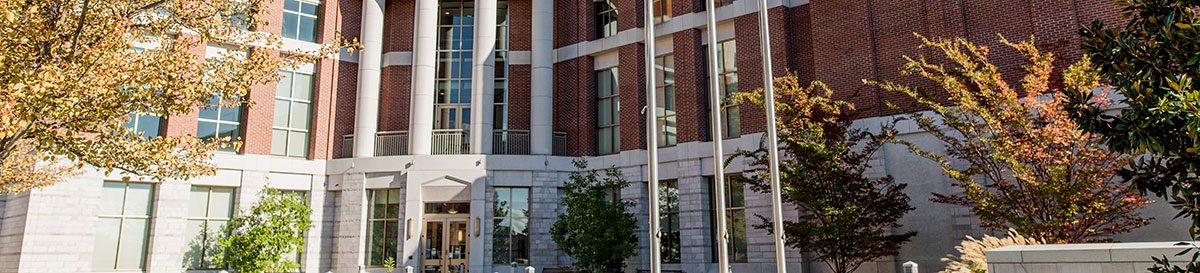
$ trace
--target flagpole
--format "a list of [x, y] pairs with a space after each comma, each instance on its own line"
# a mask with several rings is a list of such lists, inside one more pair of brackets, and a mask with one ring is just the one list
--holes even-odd
[[786, 267], [782, 209], [781, 190], [779, 175], [779, 161], [778, 142], [776, 126], [771, 51], [770, 44], [770, 30], [769, 26], [766, 0], [757, 0], [759, 8], [758, 16], [760, 37], [760, 52], [762, 56], [763, 84], [766, 113], [766, 130], [769, 153], [769, 174], [771, 181], [771, 186], [773, 217], [773, 237], [775, 244], [776, 263], [777, 273], [786, 273]]
[[708, 43], [707, 50], [707, 64], [709, 79], [709, 90], [712, 140], [713, 146], [713, 157], [714, 171], [713, 176], [716, 205], [716, 221], [717, 229], [718, 257], [719, 273], [730, 273], [728, 254], [728, 235], [727, 228], [724, 167], [724, 161], [722, 140], [721, 101], [722, 95], [717, 64], [715, 4], [713, 0], [705, 0], [706, 6], [706, 35]]
[[659, 183], [658, 162], [657, 123], [655, 65], [655, 41], [653, 15], [653, 1], [648, 0], [644, 1], [644, 17], [643, 28], [645, 36], [644, 45], [645, 49], [646, 77], [646, 106], [645, 110], [647, 127], [647, 171], [648, 177], [649, 231], [648, 238], [650, 249], [650, 263], [651, 273], [661, 273], [661, 249], [659, 221], [658, 187]]

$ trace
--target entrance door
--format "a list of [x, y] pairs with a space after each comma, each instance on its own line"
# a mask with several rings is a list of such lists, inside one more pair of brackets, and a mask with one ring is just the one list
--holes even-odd
[[468, 222], [466, 217], [455, 217], [453, 218], [431, 219], [426, 222], [424, 233], [422, 237], [423, 253], [422, 273], [467, 273], [469, 246]]

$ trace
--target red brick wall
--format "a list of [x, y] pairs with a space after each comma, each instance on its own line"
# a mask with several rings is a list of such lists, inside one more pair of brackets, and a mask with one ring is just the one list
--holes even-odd
[[[323, 88], [327, 86], [335, 88], [333, 96], [334, 100], [331, 104], [335, 107], [331, 119], [333, 122], [332, 129], [333, 133], [329, 138], [329, 144], [332, 148], [329, 157], [345, 154], [348, 155], [350, 151], [342, 151], [341, 142], [344, 135], [352, 134], [355, 121], [355, 115], [357, 92], [358, 64], [347, 62], [337, 62], [335, 67], [322, 69], [322, 78], [318, 80]], [[330, 73], [323, 73], [328, 70]]]
[[[618, 32], [639, 27], [641, 28], [643, 19], [642, 11], [644, 5], [641, 0], [612, 0], [616, 7], [619, 15], [617, 24], [618, 28]], [[590, 4], [592, 1], [586, 1]]]
[[645, 149], [646, 131], [645, 115], [641, 111], [646, 104], [645, 87], [645, 65], [644, 58], [645, 50], [642, 43], [624, 45], [619, 48], [618, 74], [620, 122], [620, 151], [641, 149]]
[[530, 130], [531, 104], [531, 65], [509, 65], [510, 70], [508, 84], [508, 117], [509, 129], [524, 130]]
[[593, 3], [592, 1], [577, 1], [555, 1], [554, 8], [555, 25], [554, 30], [555, 34], [553, 44], [555, 48], [562, 47], [581, 42], [586, 41], [594, 37], [594, 25], [595, 17]]
[[[758, 13], [753, 13], [735, 18], [735, 35], [737, 51], [738, 67], [739, 92], [752, 92], [763, 87], [761, 44], [761, 39], [758, 24]], [[791, 53], [788, 48], [791, 42], [787, 32], [788, 23], [785, 15], [787, 8], [779, 7], [768, 10], [768, 17], [771, 30], [772, 69], [773, 77], [781, 77], [786, 75], [789, 65], [786, 61], [790, 59]], [[741, 135], [765, 132], [765, 113], [760, 105], [755, 105], [751, 103], [743, 103], [740, 107]]]
[[574, 156], [594, 155], [596, 151], [596, 128], [597, 124], [595, 96], [595, 81], [593, 67], [593, 57], [582, 57], [555, 63], [554, 68], [554, 131], [567, 132], [567, 155]]
[[708, 102], [705, 95], [704, 65], [703, 60], [704, 52], [700, 46], [700, 31], [696, 29], [689, 29], [684, 31], [678, 32], [673, 35], [673, 54], [675, 59], [676, 79], [675, 83], [678, 139], [678, 143], [685, 143], [710, 139], [710, 134], [706, 110]]
[[513, 51], [526, 51], [531, 50], [531, 38], [532, 33], [531, 29], [532, 21], [532, 0], [509, 0], [509, 38], [510, 42], [509, 49]]
[[415, 1], [409, 0], [387, 0], [384, 12], [384, 27], [383, 52], [402, 51], [412, 51], [414, 38], [413, 34], [415, 21]]
[[378, 131], [392, 131], [407, 130], [409, 126], [412, 71], [412, 66], [389, 66], [381, 68], [381, 80]]
[[[896, 113], [883, 105], [889, 102], [910, 110], [921, 109], [912, 105], [912, 100], [903, 95], [863, 86], [860, 79], [887, 80], [935, 91], [940, 90], [933, 83], [912, 76], [901, 76], [898, 69], [905, 61], [902, 56], [924, 55], [937, 62], [945, 61], [935, 49], [917, 49], [921, 41], [911, 33], [919, 33], [928, 37], [963, 37], [991, 49], [990, 61], [997, 65], [1007, 81], [1014, 84], [1024, 75], [1020, 67], [1026, 63], [1015, 50], [1000, 44], [998, 34], [1014, 41], [1021, 41], [1035, 35], [1038, 47], [1056, 56], [1057, 73], [1082, 56], [1078, 50], [1079, 40], [1075, 33], [1078, 26], [1094, 19], [1117, 20], [1119, 8], [1106, 1], [1053, 0], [1047, 1], [955, 0], [897, 0], [887, 1], [875, 0], [871, 1], [817, 1], [796, 9], [808, 8], [811, 30], [812, 78], [826, 82], [835, 92], [837, 98], [851, 100], [867, 116], [886, 115]], [[794, 61], [794, 65], [802, 69], [805, 62], [802, 57]], [[804, 54], [806, 50], [793, 48], [793, 52]]]

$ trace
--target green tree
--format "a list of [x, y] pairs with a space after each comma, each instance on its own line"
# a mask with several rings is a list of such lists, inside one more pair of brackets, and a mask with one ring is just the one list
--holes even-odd
[[564, 195], [560, 204], [566, 208], [566, 213], [559, 216], [550, 231], [556, 244], [562, 251], [578, 260], [572, 265], [587, 272], [599, 273], [622, 272], [626, 258], [632, 257], [637, 246], [637, 238], [634, 232], [637, 224], [633, 214], [627, 211], [635, 205], [633, 201], [619, 200], [618, 192], [629, 185], [618, 169], [607, 169], [602, 177], [597, 170], [585, 170], [588, 163], [580, 158], [572, 162], [580, 171], [573, 172], [564, 186]]
[[[252, 86], [277, 82], [279, 69], [310, 62], [337, 52], [341, 39], [315, 50], [293, 51], [283, 54], [280, 38], [263, 31], [251, 31], [267, 26], [260, 19], [270, 0], [0, 0], [0, 193], [25, 191], [58, 183], [88, 165], [106, 172], [117, 170], [154, 179], [186, 179], [215, 172], [209, 151], [225, 146], [238, 145], [235, 139], [206, 142], [189, 135], [145, 136], [123, 125], [138, 115], [165, 117], [184, 115], [206, 105], [214, 95], [227, 105], [248, 104], [244, 99]], [[233, 46], [235, 50], [207, 58], [202, 48], [211, 43]]]
[[[938, 163], [960, 193], [935, 193], [935, 202], [967, 206], [980, 218], [983, 227], [994, 230], [1014, 229], [1021, 234], [1043, 239], [1050, 243], [1073, 243], [1111, 240], [1112, 235], [1123, 233], [1149, 223], [1138, 211], [1149, 201], [1120, 181], [1115, 173], [1127, 160], [1122, 154], [1106, 149], [1098, 136], [1081, 130], [1063, 111], [1064, 92], [1051, 87], [1053, 56], [1037, 51], [1032, 40], [1014, 44], [1000, 37], [1002, 43], [1022, 54], [1028, 62], [1019, 90], [1009, 85], [988, 58], [989, 49], [962, 39], [928, 39], [921, 37], [925, 45], [945, 55], [950, 64], [929, 63], [923, 56], [916, 59], [909, 58], [900, 72], [929, 80], [942, 90], [930, 92], [891, 82], [868, 82], [884, 89], [908, 95], [930, 111], [913, 113], [908, 117], [920, 128], [943, 142], [946, 152], [942, 154], [928, 152], [910, 143], [899, 141], [913, 152]], [[1100, 85], [1086, 58], [1065, 71], [1061, 81], [1068, 92], [1096, 89]]]
[[[898, 254], [900, 246], [915, 236], [916, 232], [893, 233], [894, 229], [902, 227], [897, 222], [908, 212], [915, 209], [909, 203], [910, 199], [903, 191], [907, 184], [896, 183], [892, 177], [870, 178], [865, 174], [872, 155], [895, 134], [889, 125], [881, 134], [873, 134], [865, 130], [851, 128], [852, 123], [858, 115], [852, 103], [830, 99], [833, 93], [818, 81], [803, 88], [794, 74], [775, 79], [776, 107], [781, 157], [802, 160], [780, 160], [779, 171], [783, 202], [799, 205], [799, 221], [784, 221], [785, 244], [803, 251], [817, 253], [816, 260], [824, 262], [836, 273], [854, 272], [861, 264], [879, 258]], [[770, 177], [766, 170], [768, 153], [765, 147], [752, 151], [742, 151], [737, 155], [749, 157], [758, 168], [747, 177], [735, 175], [734, 179], [743, 179], [756, 192], [770, 193]], [[751, 93], [741, 93], [734, 96], [735, 101], [749, 101], [761, 106], [765, 103], [761, 88]], [[757, 215], [765, 223], [754, 227], [771, 231], [771, 219]]]
[[221, 250], [214, 257], [214, 264], [225, 264], [236, 273], [286, 272], [297, 272], [300, 264], [286, 256], [303, 251], [304, 243], [304, 233], [313, 227], [310, 217], [312, 211], [303, 197], [299, 195], [286, 193], [271, 189], [265, 189], [259, 193], [259, 200], [247, 211], [242, 211], [225, 226], [224, 231], [229, 235], [218, 240], [218, 245]]
[[[1169, 200], [1172, 206], [1181, 212], [1175, 218], [1191, 218], [1191, 236], [1197, 237], [1200, 226], [1200, 120], [1200, 82], [1195, 81], [1200, 75], [1200, 21], [1195, 14], [1200, 5], [1200, 1], [1188, 0], [1131, 0], [1115, 2], [1124, 7], [1122, 18], [1129, 22], [1111, 26], [1097, 20], [1078, 30], [1083, 39], [1080, 49], [1093, 59], [1092, 67], [1124, 97], [1119, 100], [1122, 107], [1113, 108], [1097, 102], [1091, 89], [1069, 93], [1068, 112], [1087, 131], [1101, 135], [1111, 150], [1139, 155], [1131, 165], [1119, 172], [1130, 183], [1139, 189]], [[1200, 266], [1192, 262], [1190, 269], [1200, 271]]]

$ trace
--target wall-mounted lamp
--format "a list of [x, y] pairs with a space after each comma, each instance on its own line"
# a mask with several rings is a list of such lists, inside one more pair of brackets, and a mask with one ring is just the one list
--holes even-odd
[[480, 227], [480, 219], [479, 217], [475, 217], [474, 222], [474, 235], [475, 237], [479, 237], [481, 228]]
[[413, 221], [410, 217], [409, 219], [407, 219], [406, 227], [407, 233], [407, 238], [409, 239], [413, 238], [414, 231], [413, 230]]

